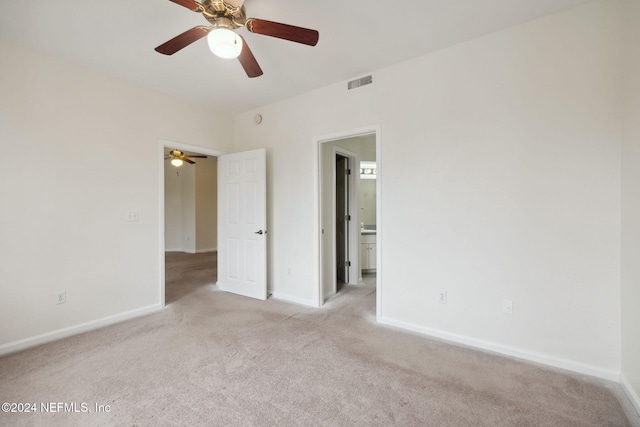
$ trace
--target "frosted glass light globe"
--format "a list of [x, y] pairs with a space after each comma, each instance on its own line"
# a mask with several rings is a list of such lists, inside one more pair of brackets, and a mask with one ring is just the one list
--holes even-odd
[[207, 38], [210, 49], [216, 55], [223, 58], [234, 58], [238, 57], [242, 50], [243, 45], [242, 38], [233, 31], [225, 28], [219, 28], [213, 30], [208, 34]]

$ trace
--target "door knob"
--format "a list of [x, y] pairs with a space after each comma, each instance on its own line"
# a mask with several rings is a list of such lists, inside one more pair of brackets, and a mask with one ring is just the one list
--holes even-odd
[[258, 234], [261, 235], [266, 233], [266, 231], [260, 230], [255, 232], [254, 233], [254, 234]]

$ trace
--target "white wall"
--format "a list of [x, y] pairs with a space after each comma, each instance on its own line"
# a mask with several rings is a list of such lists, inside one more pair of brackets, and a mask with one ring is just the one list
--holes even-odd
[[[16, 153], [16, 160], [5, 162], [0, 170], [0, 283], [3, 293], [0, 303], [0, 353], [98, 324], [157, 308], [160, 303], [160, 184], [161, 166], [159, 140], [163, 139], [225, 151], [230, 150], [232, 139], [231, 117], [209, 111], [201, 105], [191, 104], [67, 62], [1, 42], [0, 55], [3, 59], [0, 69], [0, 147], [3, 153]], [[66, 289], [67, 304], [55, 305], [55, 293]], [[139, 222], [127, 222], [128, 212], [139, 212]]]
[[165, 209], [164, 213], [165, 245], [165, 251], [183, 251], [182, 242], [183, 238], [182, 223], [182, 206], [183, 202], [182, 193], [182, 182], [181, 178], [176, 172], [176, 168], [166, 161], [164, 165], [164, 197]]
[[360, 222], [365, 225], [376, 225], [376, 179], [361, 179], [360, 182], [359, 196]]
[[640, 3], [636, 0], [624, 0], [624, 45], [623, 55], [625, 68], [624, 83], [622, 165], [622, 319], [622, 379], [640, 414], [640, 205], [640, 44]]
[[[377, 183], [375, 179], [361, 179], [360, 181], [359, 196], [360, 222], [366, 225], [376, 225], [376, 207], [377, 200], [376, 191]], [[375, 136], [372, 135], [362, 142], [360, 152], [360, 161], [376, 162], [376, 145]]]
[[[313, 142], [324, 135], [380, 124], [381, 136], [380, 174], [382, 214], [378, 224], [382, 231], [382, 265], [378, 267], [383, 321], [507, 353], [614, 379], [620, 367], [620, 131], [619, 2], [602, 1], [534, 21], [375, 72], [375, 85], [348, 92], [343, 82], [235, 117], [236, 146], [237, 150], [266, 146], [269, 151], [270, 282], [274, 292], [302, 301], [313, 301], [319, 285], [318, 240], [317, 148]], [[501, 312], [502, 299], [513, 299], [513, 316]], [[439, 290], [448, 291], [449, 304], [436, 302]], [[251, 123], [257, 111], [265, 118], [260, 126]]]
[[196, 177], [195, 188], [196, 193], [195, 197], [196, 201], [196, 252], [212, 251], [217, 249], [217, 157], [209, 157], [205, 159], [198, 159], [195, 168]]
[[195, 168], [184, 167], [180, 175], [181, 189], [182, 209], [181, 213], [182, 247], [184, 252], [191, 253], [196, 253], [196, 177]]
[[196, 175], [194, 168], [184, 164], [179, 171], [167, 161], [164, 166], [165, 215], [164, 219], [165, 239], [165, 251], [177, 251], [191, 253], [196, 253], [196, 183], [195, 179]]

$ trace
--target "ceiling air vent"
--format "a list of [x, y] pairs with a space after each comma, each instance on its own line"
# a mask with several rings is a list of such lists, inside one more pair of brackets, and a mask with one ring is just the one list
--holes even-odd
[[373, 74], [370, 74], [365, 76], [352, 80], [348, 82], [348, 90], [350, 90], [358, 88], [364, 86], [373, 84]]

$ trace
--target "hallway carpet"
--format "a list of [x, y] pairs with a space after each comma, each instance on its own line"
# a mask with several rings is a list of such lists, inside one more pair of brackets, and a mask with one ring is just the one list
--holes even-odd
[[[0, 358], [0, 402], [37, 403], [37, 413], [0, 413], [1, 426], [564, 426], [630, 426], [618, 397], [618, 386], [442, 342], [375, 324], [375, 285], [347, 285], [320, 310], [275, 300], [259, 301], [215, 290], [211, 285], [216, 268], [203, 256], [203, 264], [183, 254], [167, 255], [167, 294], [172, 302], [160, 312]], [[42, 413], [40, 404], [48, 401], [59, 411]]]

